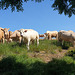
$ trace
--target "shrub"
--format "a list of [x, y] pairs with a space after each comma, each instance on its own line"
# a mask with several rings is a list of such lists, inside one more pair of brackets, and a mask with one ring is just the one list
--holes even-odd
[[71, 56], [71, 57], [75, 58], [75, 50], [69, 50], [66, 54], [67, 56]]

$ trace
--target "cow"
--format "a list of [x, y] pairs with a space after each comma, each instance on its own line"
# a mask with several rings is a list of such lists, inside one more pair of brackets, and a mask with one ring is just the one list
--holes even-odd
[[62, 33], [74, 33], [74, 32], [70, 30], [66, 31], [64, 30], [60, 30], [58, 33], [58, 41], [61, 41], [61, 37]]
[[2, 40], [2, 43], [4, 43], [4, 33], [1, 29], [0, 32], [0, 44]]
[[0, 30], [5, 28], [0, 27]]
[[37, 45], [39, 45], [39, 36], [38, 32], [32, 29], [22, 29], [21, 28], [20, 33], [22, 37], [24, 43], [25, 42], [27, 46], [28, 51], [29, 50], [29, 46], [31, 42], [31, 40], [33, 44], [35, 40], [37, 41]]
[[0, 27], [0, 44], [2, 40], [2, 43], [4, 43], [4, 33], [1, 29], [2, 29], [4, 28]]
[[21, 36], [19, 30], [15, 30], [14, 32], [10, 31], [9, 32], [9, 42], [12, 42], [13, 41], [21, 43]]
[[51, 40], [52, 40], [53, 36], [54, 37], [58, 40], [58, 32], [56, 31], [46, 31], [48, 32], [44, 33], [46, 35], [46, 39]]
[[8, 30], [10, 29], [8, 28], [9, 29], [5, 28], [1, 28], [0, 26], [0, 43], [2, 39], [2, 43], [4, 43], [4, 40], [8, 38], [9, 34]]
[[43, 34], [39, 34], [39, 37], [44, 37], [44, 35]]
[[62, 46], [63, 45], [63, 41], [67, 41], [72, 43], [73, 47], [75, 47], [75, 33], [73, 32], [63, 31], [59, 31], [58, 34], [58, 41], [62, 42]]
[[9, 30], [8, 32], [9, 29], [10, 28], [6, 29], [8, 28], [5, 28], [0, 30], [4, 31], [4, 35], [6, 42], [8, 40], [9, 36]]
[[39, 34], [39, 39], [40, 37], [44, 38], [39, 40], [45, 40], [46, 39], [46, 35], [44, 34]]
[[67, 31], [73, 33], [73, 31], [71, 30], [69, 30]]

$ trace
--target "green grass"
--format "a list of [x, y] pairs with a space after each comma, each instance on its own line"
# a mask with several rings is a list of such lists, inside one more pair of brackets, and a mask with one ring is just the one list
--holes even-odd
[[38, 51], [36, 52], [40, 51], [51, 52], [53, 51], [54, 53], [54, 50], [58, 48], [56, 45], [52, 45], [52, 41], [46, 40], [41, 40], [39, 45], [38, 47], [35, 42], [35, 45], [30, 45], [30, 51]]
[[[56, 53], [56, 50], [59, 50], [61, 53], [62, 49], [61, 43], [57, 42], [59, 41], [54, 40], [50, 41], [51, 40], [40, 40], [40, 42], [39, 46], [36, 46], [36, 42], [34, 45], [30, 45], [30, 50], [28, 51], [25, 44], [20, 44], [15, 42], [9, 43], [0, 44], [0, 75], [75, 75], [75, 60], [74, 58], [75, 50], [71, 51], [68, 52], [67, 55], [60, 59], [54, 59], [50, 62], [46, 63], [39, 58], [34, 57], [34, 58], [29, 57], [28, 54], [29, 53], [36, 52], [45, 51], [45, 53], [52, 53], [52, 54]], [[70, 56], [70, 54], [72, 55], [74, 56]], [[70, 44], [69, 47], [71, 46]]]

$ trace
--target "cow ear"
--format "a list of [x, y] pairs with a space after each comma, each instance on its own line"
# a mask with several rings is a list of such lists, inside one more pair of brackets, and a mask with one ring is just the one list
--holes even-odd
[[4, 29], [0, 29], [3, 31], [4, 31]]
[[48, 34], [49, 36], [49, 33]]
[[20, 32], [20, 30], [16, 30], [19, 32]]
[[9, 27], [8, 30], [10, 29]]
[[47, 33], [43, 33], [46, 35], [47, 35]]
[[27, 32], [27, 30], [23, 31], [26, 32]]

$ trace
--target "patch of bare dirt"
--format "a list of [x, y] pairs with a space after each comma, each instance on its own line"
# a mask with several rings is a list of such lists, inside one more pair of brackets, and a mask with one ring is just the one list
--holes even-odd
[[38, 58], [42, 59], [43, 61], [47, 63], [48, 62], [52, 60], [53, 58], [57, 58], [58, 59], [63, 57], [68, 50], [62, 50], [60, 53], [57, 49], [56, 52], [57, 53], [51, 54], [52, 53], [47, 53], [44, 51], [36, 52], [32, 53], [28, 53], [29, 57]]

